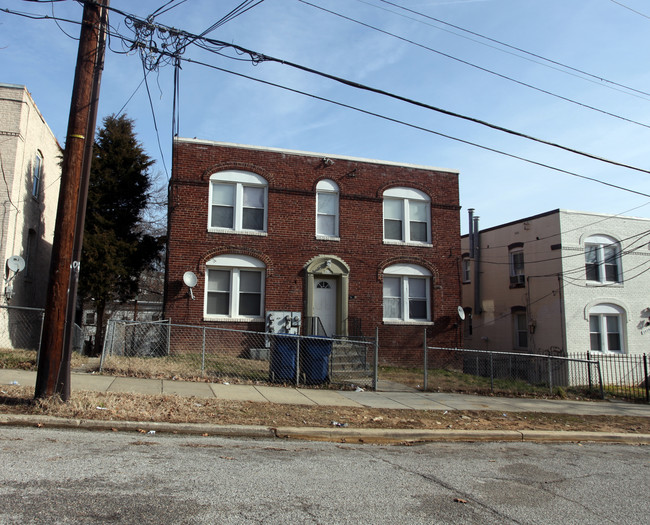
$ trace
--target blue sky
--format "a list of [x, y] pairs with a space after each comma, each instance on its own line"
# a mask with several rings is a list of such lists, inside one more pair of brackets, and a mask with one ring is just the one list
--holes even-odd
[[[635, 167], [650, 170], [650, 93], [649, 41], [650, 6], [640, 0], [393, 0], [405, 10], [380, 0], [308, 0], [314, 4], [362, 23], [356, 23], [296, 0], [266, 0], [211, 32], [208, 36], [414, 100]], [[474, 207], [484, 228], [557, 208], [650, 217], [650, 198], [595, 183], [414, 128], [267, 85], [184, 60], [180, 73], [179, 136], [440, 167], [460, 170], [461, 230], [467, 232], [466, 209]], [[372, 93], [361, 91], [281, 64], [266, 62], [254, 65], [227, 48], [217, 55], [190, 45], [182, 57], [322, 97], [415, 126], [650, 195], [649, 174], [590, 159]], [[0, 82], [26, 85], [59, 141], [64, 144], [77, 48], [78, 24], [31, 19], [0, 11]], [[114, 36], [102, 80], [100, 118], [123, 109], [136, 122], [136, 133], [149, 155], [156, 159], [155, 174], [163, 185], [171, 172], [173, 66], [165, 65], [146, 76], [158, 129], [156, 133], [139, 54], [129, 51]], [[193, 33], [201, 33], [240, 4], [240, 0], [176, 0], [155, 21]], [[81, 21], [82, 6], [73, 0], [49, 3], [0, 0], [0, 8]], [[111, 0], [111, 7], [145, 18], [168, 0]], [[111, 12], [113, 31], [132, 38], [123, 16]], [[513, 46], [553, 62], [515, 51]]]

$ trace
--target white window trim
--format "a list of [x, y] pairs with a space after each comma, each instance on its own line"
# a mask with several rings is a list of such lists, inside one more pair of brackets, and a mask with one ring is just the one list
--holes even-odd
[[[625, 325], [626, 313], [624, 309], [617, 305], [609, 303], [602, 303], [596, 305], [589, 309], [587, 317], [589, 337], [591, 338], [591, 316], [598, 317], [599, 328], [602, 350], [592, 350], [590, 341], [589, 346], [591, 352], [597, 352], [600, 354], [606, 354], [621, 355], [626, 354], [626, 336]], [[615, 317], [617, 320], [619, 337], [621, 350], [609, 350], [608, 345], [608, 334], [606, 322], [606, 317]]]
[[[585, 261], [585, 272], [587, 263], [586, 258], [589, 247], [597, 247], [597, 268], [599, 279], [595, 280], [588, 279], [585, 275], [587, 285], [618, 285], [623, 286], [623, 281], [622, 260], [621, 256], [620, 243], [615, 239], [611, 237], [603, 235], [594, 235], [587, 238], [584, 243]], [[606, 277], [604, 247], [614, 247], [616, 251], [616, 259], [617, 279], [614, 281], [608, 281]]]
[[[316, 230], [316, 238], [323, 240], [340, 240], [339, 220], [340, 214], [340, 200], [339, 196], [340, 194], [338, 185], [333, 181], [329, 179], [323, 179], [317, 183], [316, 190], [316, 222], [315, 226]], [[325, 214], [319, 214], [318, 207], [319, 196], [323, 194], [334, 195], [336, 196], [336, 213], [334, 216], [334, 224], [335, 234], [331, 235], [323, 234], [318, 232], [318, 219], [319, 215], [327, 215]]]
[[[402, 318], [387, 318], [382, 315], [384, 324], [409, 325], [432, 325], [431, 286], [431, 273], [426, 269], [417, 265], [409, 264], [398, 264], [387, 267], [384, 271], [384, 277], [395, 277], [400, 278], [400, 295]], [[426, 319], [409, 319], [409, 293], [408, 282], [410, 277], [419, 278], [424, 278], [426, 281], [425, 285], [427, 317]], [[382, 310], [383, 308], [383, 290], [382, 292]]]
[[[210, 178], [208, 202], [208, 232], [217, 233], [222, 233], [241, 234], [263, 236], [267, 236], [268, 208], [268, 182], [262, 177], [254, 173], [250, 172], [235, 170], [230, 170], [213, 174]], [[215, 183], [219, 184], [230, 184], [234, 186], [234, 193], [233, 228], [211, 226], [212, 218], [213, 194], [213, 186]], [[244, 187], [256, 187], [264, 189], [264, 199], [263, 230], [244, 229], [242, 226], [243, 208], [243, 191]]]
[[[206, 263], [205, 279], [204, 302], [203, 308], [204, 316], [204, 320], [213, 321], [223, 321], [234, 322], [238, 321], [247, 322], [264, 320], [265, 286], [266, 267], [263, 262], [250, 256], [231, 254], [228, 254], [215, 257]], [[240, 293], [239, 284], [239, 274], [240, 270], [259, 270], [261, 274], [260, 303], [260, 316], [249, 316], [233, 315], [233, 312], [237, 312], [239, 308], [239, 297]], [[229, 315], [217, 314], [211, 314], [207, 312], [208, 298], [208, 270], [224, 270], [230, 272], [230, 294]]]
[[[432, 246], [431, 206], [431, 200], [428, 195], [421, 191], [414, 188], [404, 187], [395, 187], [385, 191], [383, 195], [383, 209], [382, 218], [383, 240], [384, 244], [392, 245]], [[387, 200], [402, 201], [402, 240], [386, 239], [385, 222], [385, 204]], [[415, 241], [410, 239], [410, 215], [409, 217], [410, 202], [422, 202], [426, 203], [426, 223], [427, 241]]]

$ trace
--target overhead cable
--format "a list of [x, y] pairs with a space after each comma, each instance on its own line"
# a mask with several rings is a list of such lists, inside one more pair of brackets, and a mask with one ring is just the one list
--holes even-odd
[[384, 30], [380, 28], [316, 5], [305, 0], [297, 0], [302, 3], [373, 30], [379, 32], [429, 51], [479, 70], [525, 87], [565, 101], [578, 106], [604, 114], [608, 116], [650, 129], [650, 125], [625, 117], [552, 92], [513, 78], [508, 76], [440, 51], [409, 39]]

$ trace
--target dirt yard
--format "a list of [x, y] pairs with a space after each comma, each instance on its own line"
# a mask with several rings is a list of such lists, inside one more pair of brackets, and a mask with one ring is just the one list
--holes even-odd
[[115, 393], [74, 392], [68, 404], [55, 400], [33, 400], [33, 388], [21, 386], [1, 386], [0, 391], [0, 413], [44, 415], [69, 418], [115, 421], [206, 423], [268, 426], [327, 427], [346, 425], [351, 428], [417, 429], [542, 430], [600, 431], [650, 434], [650, 417], [585, 416], [533, 413], [506, 413], [483, 411], [453, 411], [447, 412], [292, 405], [278, 405], [269, 403], [237, 402], [216, 399], [188, 398], [170, 395], [139, 395]]

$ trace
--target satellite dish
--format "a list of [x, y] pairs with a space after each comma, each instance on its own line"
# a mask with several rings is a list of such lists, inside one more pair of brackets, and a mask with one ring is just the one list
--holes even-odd
[[464, 309], [463, 310], [462, 306], [458, 306], [457, 309], [459, 317], [462, 320], [460, 321], [465, 320], [466, 315]]
[[191, 288], [195, 287], [197, 283], [197, 276], [191, 271], [186, 271], [183, 276], [183, 280], [184, 284]]
[[197, 283], [197, 276], [191, 271], [186, 271], [183, 276], [183, 283], [189, 287], [190, 296], [194, 301], [194, 297], [192, 289]]
[[7, 259], [7, 267], [11, 270], [15, 272], [19, 272], [25, 269], [25, 260], [21, 257], [17, 255], [14, 255]]

